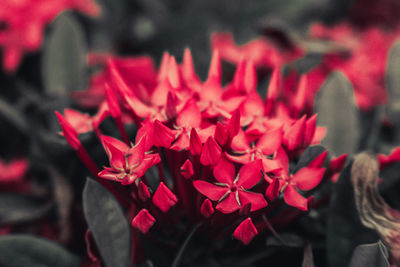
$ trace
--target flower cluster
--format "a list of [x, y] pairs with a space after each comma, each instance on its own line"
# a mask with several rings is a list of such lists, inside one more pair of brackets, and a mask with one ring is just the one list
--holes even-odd
[[[327, 150], [306, 165], [298, 167], [295, 172], [291, 167], [308, 146], [319, 144], [325, 133], [325, 128], [316, 126], [317, 114], [312, 114], [307, 106], [310, 96], [305, 74], [296, 82], [289, 82], [283, 77], [280, 67], [275, 67], [271, 75], [266, 98], [262, 98], [257, 91], [256, 70], [253, 61], [243, 58], [238, 64], [232, 81], [223, 86], [220, 55], [219, 50], [214, 50], [207, 78], [203, 83], [195, 73], [190, 50], [186, 49], [182, 64], [178, 64], [173, 56], [165, 52], [158, 71], [150, 58], [118, 58], [102, 55], [91, 55], [91, 61], [102, 64], [104, 69], [92, 79], [90, 89], [73, 94], [80, 104], [100, 107], [94, 116], [67, 109], [64, 116], [57, 113], [65, 138], [93, 173], [117, 195], [123, 194], [104, 182], [108, 180], [127, 185], [130, 191], [128, 205], [134, 205], [136, 211], [131, 224], [143, 233], [147, 233], [154, 224], [165, 219], [162, 213], [167, 213], [173, 208], [178, 216], [185, 216], [193, 222], [200, 222], [215, 230], [234, 226], [233, 236], [246, 244], [261, 231], [265, 231], [270, 203], [286, 203], [286, 208], [299, 211], [307, 211], [311, 199], [309, 191], [317, 187], [327, 174], [332, 175], [343, 167], [345, 156], [332, 161], [326, 173], [323, 166], [327, 155]], [[78, 139], [78, 134], [93, 130], [99, 138], [109, 159], [109, 166], [99, 171]], [[124, 141], [103, 134], [99, 127], [103, 120], [109, 116], [113, 117]], [[123, 125], [133, 122], [138, 129], [133, 145]], [[148, 168], [157, 168], [159, 181], [157, 188], [152, 188]]]
[[361, 110], [367, 111], [376, 106], [386, 104], [388, 100], [385, 84], [385, 75], [387, 59], [389, 50], [399, 35], [398, 30], [386, 32], [376, 27], [372, 27], [362, 30], [356, 28], [347, 23], [342, 23], [331, 27], [327, 27], [322, 24], [313, 24], [309, 32], [312, 38], [334, 42], [340, 45], [342, 49], [325, 54], [322, 62], [311, 74], [318, 88], [332, 70], [339, 70], [343, 71], [352, 83], [354, 87], [354, 92], [357, 104]]
[[90, 15], [98, 15], [100, 10], [98, 6], [91, 0], [60, 0], [56, 1], [46, 0], [38, 0], [34, 1], [24, 0], [5, 0], [1, 2], [0, 15], [0, 45], [3, 49], [3, 66], [4, 70], [11, 72], [15, 71], [20, 63], [22, 57], [25, 53], [35, 51], [39, 49], [41, 45], [44, 28], [61, 12], [68, 9], [75, 10]]

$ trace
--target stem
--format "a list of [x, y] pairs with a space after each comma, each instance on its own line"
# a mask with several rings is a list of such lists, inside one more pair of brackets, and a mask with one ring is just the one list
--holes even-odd
[[201, 225], [201, 223], [199, 223], [195, 225], [185, 240], [179, 250], [171, 266], [172, 267], [178, 267], [179, 265], [185, 250], [193, 236], [197, 230]]

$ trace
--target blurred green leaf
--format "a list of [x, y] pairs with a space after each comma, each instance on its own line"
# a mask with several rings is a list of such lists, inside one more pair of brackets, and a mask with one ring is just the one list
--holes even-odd
[[321, 144], [330, 152], [336, 155], [340, 155], [347, 153], [350, 155], [354, 153], [358, 147], [360, 137], [359, 112], [354, 100], [353, 87], [347, 78], [341, 72], [333, 72], [328, 77], [318, 92], [316, 102], [316, 112], [318, 115], [318, 125], [327, 127], [327, 133]]
[[81, 264], [79, 258], [55, 243], [44, 239], [26, 235], [8, 235], [0, 237], [0, 265], [10, 267], [55, 267], [53, 266], [62, 267], [77, 267]]
[[355, 204], [353, 189], [350, 178], [352, 164], [348, 164], [342, 172], [337, 183], [334, 185], [330, 205], [327, 221], [327, 252], [328, 262], [330, 267], [339, 267], [348, 266], [350, 261], [352, 252], [358, 244], [369, 243], [376, 241], [378, 238], [377, 234], [372, 230], [368, 229], [362, 225]]
[[384, 244], [380, 241], [372, 244], [364, 244], [357, 247], [354, 252], [349, 266], [352, 267], [390, 267], [388, 260], [388, 252]]
[[15, 107], [4, 100], [0, 98], [0, 117], [6, 119], [13, 124], [14, 124], [17, 129], [24, 133], [28, 132], [30, 128], [28, 123], [24, 115], [17, 109]]
[[87, 82], [86, 43], [84, 33], [79, 23], [70, 12], [63, 12], [54, 22], [45, 44], [42, 62], [42, 71], [44, 86], [48, 94], [53, 95], [65, 95], [72, 90], [81, 90], [85, 89]]
[[114, 196], [105, 188], [100, 184], [92, 179], [88, 178], [87, 179], [83, 193], [83, 207], [85, 218], [99, 251], [104, 263], [106, 267], [112, 267], [117, 266], [122, 267], [126, 267], [130, 266], [131, 252], [131, 240], [130, 227], [122, 209]]
[[49, 212], [53, 204], [33, 196], [23, 195], [12, 193], [8, 193], [4, 192], [0, 194], [0, 226], [2, 225], [17, 224], [31, 221], [40, 218]]
[[386, 84], [389, 97], [388, 114], [391, 119], [396, 126], [400, 128], [400, 67], [400, 40], [394, 44], [389, 53], [387, 65], [386, 76]]

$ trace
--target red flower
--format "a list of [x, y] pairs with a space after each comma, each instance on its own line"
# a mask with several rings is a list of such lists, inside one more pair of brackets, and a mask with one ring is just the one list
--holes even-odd
[[380, 168], [381, 170], [385, 168], [391, 164], [396, 162], [400, 161], [400, 147], [396, 147], [391, 151], [390, 155], [387, 156], [383, 154], [379, 154], [378, 157]]
[[58, 14], [67, 9], [71, 9], [91, 15], [98, 15], [100, 10], [98, 6], [91, 0], [60, 0], [56, 1], [48, 0], [38, 0], [34, 1], [24, 0], [20, 1], [6, 0], [2, 0], [0, 10], [0, 21], [5, 23], [5, 28], [0, 30], [0, 44], [3, 48], [3, 66], [6, 71], [10, 72], [14, 72], [20, 63], [22, 56], [27, 52], [37, 51], [41, 46], [44, 29]]
[[278, 48], [273, 45], [263, 38], [255, 39], [243, 45], [239, 46], [236, 45], [231, 34], [227, 33], [215, 33], [212, 37], [212, 50], [219, 50], [223, 59], [233, 63], [238, 63], [243, 58], [254, 63], [255, 66], [264, 66], [271, 67], [280, 66], [302, 55], [302, 51], [279, 51]]
[[130, 184], [134, 182], [146, 172], [148, 168], [160, 162], [160, 158], [158, 154], [145, 154], [145, 141], [143, 137], [134, 147], [129, 147], [124, 143], [114, 138], [106, 136], [102, 136], [102, 142], [110, 162], [110, 167], [105, 167], [98, 175], [102, 178], [120, 182], [124, 185]]
[[261, 160], [257, 160], [243, 166], [235, 178], [235, 170], [234, 165], [225, 158], [221, 158], [221, 159], [213, 171], [215, 179], [219, 182], [215, 183], [211, 183], [200, 180], [193, 181], [193, 184], [198, 191], [213, 201], [218, 201], [217, 209], [224, 213], [230, 213], [234, 212], [247, 204], [251, 204], [251, 211], [255, 211], [267, 206], [267, 203], [262, 194], [247, 191], [260, 181], [262, 174], [262, 169]]
[[241, 154], [237, 156], [226, 154], [228, 158], [235, 162], [245, 164], [258, 159], [262, 160], [265, 172], [269, 170], [268, 166], [269, 162], [268, 158], [272, 158], [270, 156], [276, 152], [281, 145], [282, 132], [280, 128], [279, 129], [271, 130], [266, 132], [259, 138], [257, 142], [250, 142], [244, 131], [239, 131], [239, 134], [234, 137], [232, 142], [231, 147], [236, 154]]
[[0, 184], [5, 183], [11, 183], [20, 181], [24, 176], [28, 168], [28, 161], [25, 159], [17, 159], [10, 162], [6, 163], [0, 160]]
[[[273, 183], [273, 179], [278, 179], [280, 184], [280, 191], [284, 193], [284, 199], [287, 204], [302, 210], [307, 210], [307, 199], [300, 194], [297, 190], [302, 190], [306, 191], [310, 190], [314, 188], [319, 184], [323, 177], [325, 169], [323, 168], [305, 167], [299, 170], [294, 174], [289, 174], [289, 162], [286, 154], [281, 148], [278, 152], [276, 157], [279, 161], [282, 167], [273, 173], [272, 177], [269, 177], [269, 172], [265, 177], [269, 183]], [[268, 195], [272, 195], [269, 192]]]
[[386, 67], [386, 61], [388, 52], [393, 43], [398, 36], [398, 32], [385, 32], [377, 28], [369, 28], [366, 30], [360, 30], [352, 27], [350, 24], [343, 23], [331, 28], [328, 28], [321, 24], [316, 24], [311, 27], [311, 36], [315, 38], [324, 39], [336, 42], [345, 48], [346, 53], [335, 52], [326, 54], [321, 65], [316, 68], [313, 74], [320, 82], [314, 85], [319, 87], [332, 70], [340, 70], [344, 72], [354, 86], [355, 99], [360, 109], [369, 111], [372, 107], [386, 103], [388, 99], [385, 87], [384, 78]]

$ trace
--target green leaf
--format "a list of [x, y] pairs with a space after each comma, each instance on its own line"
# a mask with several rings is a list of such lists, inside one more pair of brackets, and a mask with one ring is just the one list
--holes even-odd
[[48, 213], [53, 205], [53, 203], [43, 201], [43, 200], [33, 196], [23, 195], [12, 193], [4, 193], [6, 192], [0, 194], [0, 225], [18, 224], [28, 222], [40, 218]]
[[81, 90], [85, 89], [87, 82], [86, 45], [84, 33], [79, 23], [70, 12], [63, 12], [54, 22], [49, 36], [46, 41], [42, 62], [43, 82], [47, 93], [51, 95], [58, 95], [65, 96], [69, 91], [76, 90]]
[[386, 76], [386, 81], [387, 91], [389, 96], [388, 113], [389, 116], [393, 121], [397, 127], [400, 127], [400, 117], [399, 119], [400, 111], [400, 41], [397, 41], [392, 47], [389, 53], [387, 65]]
[[376, 241], [378, 237], [375, 231], [368, 229], [362, 225], [356, 208], [353, 189], [350, 178], [351, 174], [352, 163], [347, 165], [341, 174], [338, 181], [333, 187], [333, 188], [327, 221], [327, 251], [329, 267], [339, 267], [348, 266], [351, 258], [352, 251], [360, 244], [369, 243]]
[[388, 253], [387, 249], [384, 244], [380, 241], [372, 244], [364, 244], [357, 247], [354, 252], [351, 260], [350, 267], [390, 267], [388, 259]]
[[53, 266], [62, 267], [77, 267], [81, 264], [79, 258], [54, 242], [28, 235], [7, 235], [0, 237], [0, 265], [10, 267], [55, 267]]
[[92, 179], [88, 178], [83, 193], [83, 206], [85, 218], [106, 267], [112, 267], [117, 266], [122, 267], [126, 267], [130, 266], [131, 252], [131, 238], [130, 227], [122, 209], [114, 196], [110, 192], [97, 182]]
[[354, 153], [358, 147], [360, 137], [359, 112], [354, 100], [353, 87], [348, 79], [341, 72], [333, 72], [328, 77], [318, 92], [316, 103], [316, 109], [318, 116], [317, 125], [327, 127], [327, 133], [321, 144], [334, 154], [339, 155], [346, 153], [350, 155]]

